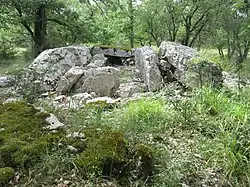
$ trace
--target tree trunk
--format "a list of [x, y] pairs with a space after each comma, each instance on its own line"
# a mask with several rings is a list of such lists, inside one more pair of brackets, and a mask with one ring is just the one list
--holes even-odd
[[133, 48], [134, 48], [134, 13], [133, 4], [133, 0], [129, 0], [129, 10], [130, 26], [130, 47]]
[[46, 9], [45, 5], [40, 5], [37, 9], [36, 11], [34, 25], [34, 54], [35, 58], [37, 56], [46, 49], [48, 48], [47, 43], [47, 22]]
[[245, 41], [244, 49], [243, 54], [243, 59], [246, 60], [247, 59], [250, 46], [250, 42], [249, 41]]

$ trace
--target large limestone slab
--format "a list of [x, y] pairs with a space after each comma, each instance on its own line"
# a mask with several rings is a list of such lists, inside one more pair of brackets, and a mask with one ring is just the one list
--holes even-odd
[[67, 46], [69, 47], [65, 47], [50, 49], [43, 51], [33, 62], [29, 67], [29, 74], [28, 72], [25, 78], [26, 81], [33, 81], [33, 78], [29, 78], [35, 76], [30, 74], [35, 74], [41, 85], [44, 89], [46, 91], [53, 89], [57, 82], [61, 77], [73, 67], [77, 66], [78, 67], [84, 67], [88, 64], [91, 57], [89, 49], [87, 46]]
[[211, 86], [215, 88], [220, 88], [223, 84], [223, 76], [221, 67], [217, 65], [214, 63], [207, 61], [201, 61], [199, 62], [194, 64], [190, 64], [187, 70], [180, 80], [183, 84], [193, 89], [203, 87], [201, 86], [207, 85]]
[[157, 65], [158, 63], [158, 56], [153, 50], [153, 49], [147, 46], [145, 46], [143, 47], [135, 50], [135, 63], [138, 70], [138, 74], [145, 84], [147, 88], [147, 91], [156, 91], [162, 88], [163, 84], [163, 82], [162, 77], [160, 71]]
[[56, 90], [58, 94], [64, 93], [68, 93], [70, 92], [72, 87], [76, 84], [80, 77], [84, 74], [86, 70], [82, 67], [76, 67], [78, 66], [74, 67], [73, 67], [61, 77], [57, 84], [57, 88]]
[[119, 81], [119, 71], [117, 68], [109, 67], [100, 67], [96, 68], [91, 68], [86, 71], [85, 75], [80, 78], [75, 87], [78, 93], [79, 92], [87, 92], [89, 93], [94, 92], [99, 96], [108, 96], [112, 97], [119, 87], [120, 82]]
[[185, 73], [188, 68], [188, 67], [187, 63], [195, 57], [197, 56], [197, 51], [194, 49], [187, 46], [182, 45], [178, 43], [172, 42], [167, 42], [165, 41], [161, 43], [159, 52], [161, 60], [159, 64], [162, 68], [166, 69], [170, 69], [171, 68], [177, 80], [178, 79], [179, 80]]

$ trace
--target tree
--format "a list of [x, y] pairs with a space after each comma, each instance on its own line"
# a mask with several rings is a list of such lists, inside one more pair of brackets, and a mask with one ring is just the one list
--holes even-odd
[[74, 28], [73, 24], [78, 20], [79, 16], [71, 5], [71, 7], [66, 5], [68, 4], [63, 1], [59, 0], [25, 0], [21, 1], [17, 0], [2, 0], [0, 6], [1, 10], [5, 9], [5, 11], [0, 13], [5, 21], [11, 24], [15, 25], [20, 24], [24, 28], [31, 38], [33, 42], [34, 56], [36, 56], [44, 50], [51, 47], [52, 43], [49, 40], [49, 35], [51, 35], [52, 28], [56, 26], [53, 25], [67, 27], [67, 29]]
[[212, 23], [216, 18], [220, 10], [220, 8], [223, 4], [223, 1], [219, 0], [209, 1], [211, 0], [183, 0], [179, 1], [175, 0], [156, 0], [158, 1], [149, 0], [144, 2], [143, 7], [142, 5], [144, 11], [141, 17], [148, 23], [146, 29], [156, 43], [158, 45], [162, 40], [179, 41], [183, 44], [189, 46], [193, 47], [198, 40], [201, 35], [212, 29], [213, 25]]
[[248, 13], [249, 9], [249, 5], [248, 1], [242, 0], [236, 0], [234, 1], [227, 1], [227, 6], [224, 6], [222, 10], [220, 11], [224, 13], [221, 16], [221, 18], [218, 23], [217, 37], [215, 37], [216, 43], [217, 41], [217, 46], [219, 46], [219, 52], [223, 57], [222, 49], [225, 48], [227, 49], [227, 56], [230, 60], [237, 52], [238, 59], [242, 59], [241, 61], [245, 60], [247, 57], [249, 51], [250, 43], [250, 19]]

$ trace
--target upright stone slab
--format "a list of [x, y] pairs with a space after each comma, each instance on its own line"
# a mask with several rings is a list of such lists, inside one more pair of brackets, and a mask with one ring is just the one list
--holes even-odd
[[158, 61], [158, 57], [156, 53], [153, 50], [153, 49], [147, 46], [145, 46], [143, 47], [135, 50], [135, 64], [138, 71], [138, 73], [140, 77], [146, 85], [147, 91], [156, 91], [162, 88], [163, 84], [163, 82], [161, 74], [159, 69], [157, 65]]

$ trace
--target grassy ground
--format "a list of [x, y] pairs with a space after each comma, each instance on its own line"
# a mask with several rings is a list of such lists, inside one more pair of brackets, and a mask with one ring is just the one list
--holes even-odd
[[[103, 106], [86, 106], [76, 111], [66, 111], [50, 108], [46, 109], [56, 114], [62, 122], [67, 125], [65, 133], [58, 138], [53, 136], [54, 144], [47, 143], [47, 149], [42, 146], [40, 155], [35, 151], [22, 152], [27, 149], [24, 142], [20, 152], [13, 154], [21, 158], [21, 162], [27, 160], [26, 154], [29, 154], [31, 165], [24, 167], [20, 164], [14, 167], [21, 177], [20, 181], [15, 184], [19, 186], [55, 186], [65, 183], [75, 186], [121, 186], [219, 186], [250, 186], [250, 167], [249, 158], [250, 154], [249, 133], [250, 126], [249, 121], [250, 108], [249, 89], [243, 90], [240, 98], [232, 93], [205, 88], [201, 90], [189, 93], [189, 97], [182, 100], [172, 100], [167, 93], [162, 93], [150, 98], [145, 98], [125, 104], [120, 104], [113, 108]], [[98, 164], [101, 158], [112, 158], [114, 163], [123, 160], [120, 154], [123, 153], [121, 145], [126, 145], [130, 153], [140, 145], [146, 146], [153, 160], [153, 165], [150, 166], [151, 160], [143, 171], [130, 165], [124, 179], [120, 178], [118, 173], [124, 169], [116, 171], [116, 164], [112, 165], [113, 170], [112, 175], [107, 174], [103, 177], [106, 165]], [[79, 142], [72, 140], [64, 140], [65, 136], [73, 132], [82, 132], [87, 139], [83, 142]], [[135, 163], [139, 165], [146, 161], [138, 161], [134, 154], [128, 158], [127, 164]], [[144, 177], [139, 174], [153, 168], [153, 173]], [[34, 141], [29, 147], [36, 147], [35, 141], [39, 145], [43, 139], [41, 135], [40, 138]], [[80, 150], [74, 153], [67, 149], [70, 144]], [[125, 142], [116, 147], [111, 147], [118, 144], [109, 143], [118, 141]], [[35, 130], [35, 126], [29, 126]]]

